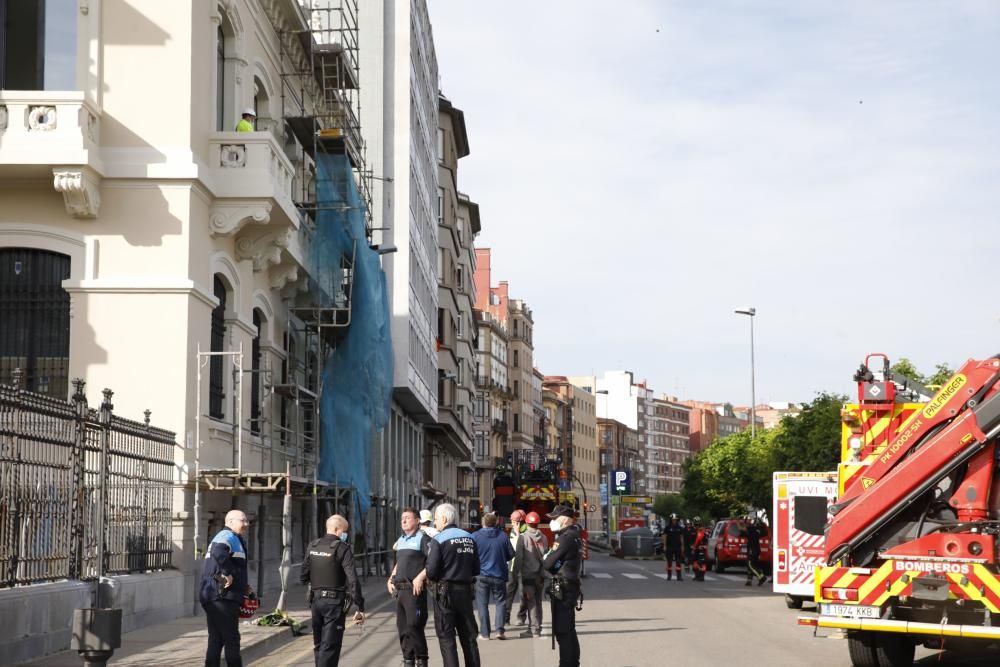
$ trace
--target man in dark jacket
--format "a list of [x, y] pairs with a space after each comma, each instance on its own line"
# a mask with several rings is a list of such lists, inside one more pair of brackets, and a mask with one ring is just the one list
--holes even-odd
[[515, 555], [509, 538], [503, 530], [497, 527], [498, 519], [496, 514], [488, 513], [482, 517], [482, 528], [473, 534], [479, 557], [480, 566], [477, 579], [476, 600], [479, 618], [479, 634], [481, 639], [490, 640], [491, 628], [489, 614], [489, 607], [491, 600], [496, 603], [496, 613], [495, 620], [498, 640], [505, 640], [506, 593], [509, 570], [508, 563]]
[[212, 540], [207, 551], [200, 586], [200, 602], [206, 614], [208, 639], [205, 662], [206, 667], [220, 667], [224, 648], [227, 667], [243, 667], [240, 653], [239, 612], [244, 595], [248, 592], [246, 545], [242, 537], [249, 524], [246, 515], [241, 510], [232, 510], [225, 516], [225, 527]]
[[520, 581], [523, 601], [522, 605], [526, 610], [528, 628], [519, 635], [524, 638], [541, 636], [542, 616], [542, 603], [544, 579], [543, 559], [548, 550], [548, 542], [546, 536], [538, 528], [540, 517], [536, 512], [529, 512], [526, 517], [527, 529], [519, 537], [515, 551], [514, 567], [512, 571], [512, 578]]
[[310, 585], [310, 598], [316, 667], [338, 667], [345, 626], [345, 619], [348, 608], [352, 602], [358, 608], [353, 618], [355, 624], [363, 624], [365, 605], [360, 584], [356, 574], [353, 554], [348, 542], [349, 524], [343, 516], [333, 515], [326, 520], [326, 534], [309, 544], [301, 569], [300, 583]]
[[575, 625], [575, 612], [581, 589], [580, 578], [582, 563], [582, 540], [579, 528], [575, 522], [575, 511], [566, 506], [558, 505], [547, 515], [551, 520], [549, 525], [554, 537], [553, 545], [543, 562], [543, 568], [553, 576], [550, 591], [553, 633], [559, 644], [559, 667], [580, 667], [580, 648]]
[[758, 582], [758, 586], [763, 585], [767, 580], [767, 576], [763, 573], [760, 561], [760, 541], [764, 528], [762, 523], [759, 518], [750, 522], [747, 527], [747, 552], [748, 557], [746, 586], [751, 586], [753, 578], [757, 576]]
[[461, 644], [466, 667], [480, 667], [480, 657], [476, 640], [477, 629], [473, 606], [472, 582], [479, 570], [479, 559], [475, 541], [469, 533], [456, 527], [458, 516], [456, 508], [450, 504], [442, 504], [436, 508], [434, 518], [436, 528], [440, 531], [433, 539], [427, 556], [426, 571], [434, 604], [434, 621], [444, 667], [459, 667], [455, 637], [456, 633]]

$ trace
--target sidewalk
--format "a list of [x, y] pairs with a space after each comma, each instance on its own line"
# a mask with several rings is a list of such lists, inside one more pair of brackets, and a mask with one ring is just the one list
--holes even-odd
[[[187, 667], [204, 664], [204, 654], [207, 643], [207, 632], [204, 615], [186, 617], [165, 623], [145, 627], [126, 634], [122, 638], [122, 647], [116, 650], [108, 664], [153, 667]], [[266, 627], [254, 625], [248, 621], [240, 621], [241, 652], [245, 665], [294, 639], [290, 627]], [[27, 663], [22, 663], [22, 667], [79, 667], [84, 663], [75, 651], [64, 651]], [[287, 613], [297, 621], [309, 620], [310, 616], [305, 597], [305, 587], [297, 584], [289, 587]], [[367, 607], [373, 607], [388, 595], [382, 576], [370, 576], [362, 588]], [[258, 611], [258, 618], [274, 609], [263, 605]], [[264, 601], [272, 604], [276, 603], [278, 593], [274, 592]]]

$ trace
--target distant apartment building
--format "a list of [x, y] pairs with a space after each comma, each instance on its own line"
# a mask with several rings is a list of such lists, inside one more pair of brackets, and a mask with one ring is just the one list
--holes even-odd
[[563, 444], [563, 461], [569, 477], [564, 486], [564, 490], [573, 492], [579, 502], [580, 511], [588, 511], [587, 521], [596, 528], [601, 525], [603, 510], [600, 506], [600, 455], [598, 444], [596, 405], [596, 396], [582, 388], [572, 385], [565, 376], [546, 376], [544, 387], [566, 402], [569, 417], [565, 429], [567, 436]]
[[377, 178], [372, 183], [372, 226], [377, 232], [374, 238], [380, 249], [392, 251], [382, 256], [387, 279], [394, 358], [394, 386], [391, 422], [375, 443], [386, 467], [375, 482], [402, 505], [422, 506], [434, 499], [435, 489], [424, 486], [425, 426], [438, 421], [439, 376], [436, 343], [439, 289], [436, 270], [439, 252], [437, 215], [439, 123], [438, 68], [426, 0], [376, 0], [365, 4], [360, 28], [362, 85], [361, 90], [361, 122], [367, 140], [369, 164]]
[[683, 466], [691, 454], [689, 438], [690, 420], [690, 408], [671, 397], [662, 396], [649, 401], [653, 411], [649, 419], [649, 429], [646, 455], [648, 490], [650, 494], [678, 493], [682, 488], [684, 476]]
[[801, 409], [800, 405], [789, 402], [772, 402], [757, 405], [755, 411], [758, 427], [766, 429], [772, 428], [778, 425], [785, 416], [794, 417], [801, 413]]
[[[606, 419], [598, 416], [597, 423], [600, 456], [599, 463], [600, 478], [606, 483], [612, 471], [618, 470], [635, 471], [641, 467], [642, 463], [638, 441], [638, 434], [636, 430], [614, 419]], [[605, 511], [600, 525], [604, 531], [608, 530], [608, 517]], [[637, 493], [634, 486], [633, 493]]]
[[492, 286], [491, 253], [490, 248], [477, 248], [475, 277], [476, 291], [476, 308], [491, 315], [506, 325], [508, 336], [508, 377], [512, 393], [509, 408], [509, 448], [513, 450], [530, 450], [536, 447], [540, 436], [540, 424], [536, 409], [540, 404], [540, 396], [535, 396], [536, 381], [533, 360], [533, 333], [534, 323], [531, 310], [523, 300], [510, 299], [508, 281], [500, 281], [496, 287]]
[[592, 389], [596, 397], [597, 417], [615, 420], [634, 430], [639, 448], [639, 456], [634, 459], [635, 467], [630, 469], [633, 474], [633, 487], [637, 495], [644, 495], [649, 492], [647, 485], [645, 460], [648, 441], [648, 422], [652, 396], [652, 392], [644, 382], [638, 383], [634, 380], [634, 374], [629, 371], [608, 371], [602, 376], [568, 376], [569, 382], [588, 391]]
[[512, 398], [508, 374], [509, 339], [505, 320], [500, 319], [490, 312], [476, 309], [475, 314], [475, 324], [478, 330], [477, 365], [473, 463], [475, 470], [470, 489], [470, 503], [477, 502], [487, 506], [492, 502], [494, 477], [497, 461], [503, 458], [508, 449], [509, 435], [509, 404]]
[[440, 499], [456, 504], [464, 521], [471, 477], [470, 462], [473, 447], [477, 328], [473, 316], [474, 284], [471, 278], [475, 263], [473, 240], [480, 230], [478, 206], [458, 192], [458, 161], [470, 153], [463, 112], [442, 95], [439, 99], [439, 111], [437, 139], [438, 169], [437, 214], [438, 235], [437, 279], [438, 285], [437, 337], [438, 372], [437, 393], [438, 414], [435, 422], [428, 424], [423, 471], [425, 482], [430, 488], [444, 494]]

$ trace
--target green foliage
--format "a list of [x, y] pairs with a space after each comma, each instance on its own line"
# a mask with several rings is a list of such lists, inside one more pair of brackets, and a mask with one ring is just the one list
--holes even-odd
[[748, 430], [720, 439], [690, 460], [687, 466], [682, 496], [686, 513], [718, 518], [746, 513], [752, 507], [770, 512], [772, 473], [779, 470], [823, 471], [834, 469], [839, 460], [840, 444], [840, 409], [846, 397], [822, 393], [796, 417], [787, 417], [776, 427], [758, 432], [757, 437], [752, 439]]
[[926, 378], [925, 385], [934, 388], [938, 388], [941, 386], [954, 375], [955, 371], [946, 364], [941, 363], [936, 365], [934, 374]]
[[667, 494], [663, 495], [659, 495], [655, 497], [652, 509], [653, 513], [665, 519], [669, 517], [671, 513], [676, 513], [680, 517], [686, 517], [686, 510], [684, 500], [680, 494]]
[[901, 357], [889, 367], [891, 372], [907, 377], [919, 383], [924, 384], [924, 378], [917, 370], [912, 361], [905, 357]]

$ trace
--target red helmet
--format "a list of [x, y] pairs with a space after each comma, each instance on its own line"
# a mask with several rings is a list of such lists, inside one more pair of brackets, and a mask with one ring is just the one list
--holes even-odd
[[511, 521], [525, 521], [525, 514], [522, 510], [518, 509], [513, 511], [510, 517]]
[[530, 525], [538, 525], [540, 522], [540, 518], [537, 513], [532, 511], [528, 513], [526, 517], [525, 522]]
[[246, 595], [244, 596], [240, 606], [239, 615], [240, 618], [248, 619], [253, 617], [259, 608], [259, 599], [253, 591], [251, 591]]

